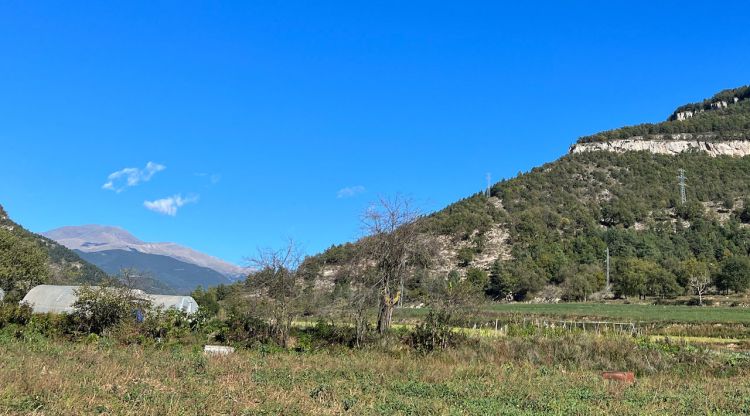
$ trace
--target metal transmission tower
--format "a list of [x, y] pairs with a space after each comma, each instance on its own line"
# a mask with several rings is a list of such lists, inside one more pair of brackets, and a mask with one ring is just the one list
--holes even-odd
[[686, 202], [686, 181], [685, 170], [683, 169], [679, 169], [679, 176], [678, 176], [680, 188], [680, 193], [681, 203], [683, 206]]
[[486, 196], [489, 198], [491, 195], [491, 173], [487, 173], [486, 176], [487, 181]]

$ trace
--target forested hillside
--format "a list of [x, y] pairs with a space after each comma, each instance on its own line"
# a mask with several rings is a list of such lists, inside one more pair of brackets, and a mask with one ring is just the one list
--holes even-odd
[[667, 121], [659, 123], [648, 123], [611, 130], [580, 138], [577, 143], [586, 143], [635, 138], [645, 139], [654, 138], [668, 138], [672, 135], [685, 133], [695, 135], [700, 135], [702, 139], [719, 140], [750, 140], [750, 85], [738, 88], [725, 90], [702, 102], [689, 104], [678, 107]]
[[[535, 297], [583, 300], [604, 289], [606, 252], [610, 251], [612, 288], [616, 296], [655, 296], [664, 298], [695, 293], [697, 281], [709, 280], [706, 286], [719, 293], [744, 291], [750, 284], [750, 158], [714, 157], [698, 152], [688, 152], [673, 156], [639, 152], [600, 152], [569, 155], [493, 186], [490, 195], [477, 194], [419, 220], [418, 225], [423, 236], [439, 243], [441, 249], [426, 266], [414, 265], [413, 276], [406, 284], [406, 298], [416, 302], [427, 300], [436, 282], [466, 277], [491, 299], [530, 299]], [[688, 132], [717, 133], [716, 138], [728, 137], [726, 131], [739, 132], [750, 130], [750, 88], [723, 91], [704, 104], [681, 107], [679, 111], [707, 109], [686, 120], [626, 128], [600, 134], [582, 140], [605, 140], [650, 132]], [[360, 243], [335, 246], [306, 262], [320, 272], [319, 279], [333, 279], [334, 294], [338, 287], [348, 284], [344, 265], [357, 255]], [[687, 178], [686, 203], [681, 201], [678, 177], [680, 169], [684, 169]], [[717, 99], [733, 101], [734, 96], [739, 100], [718, 109], [709, 109]]]
[[200, 286], [207, 287], [232, 283], [227, 277], [211, 269], [180, 261], [171, 257], [159, 255], [142, 253], [132, 250], [109, 250], [97, 252], [91, 252], [75, 251], [81, 258], [94, 264], [112, 275], [118, 275], [122, 269], [135, 269], [141, 277], [142, 281], [138, 282], [138, 288], [150, 293], [169, 294], [181, 294], [188, 293]]
[[42, 236], [30, 232], [11, 220], [1, 205], [0, 207], [0, 287], [10, 296], [19, 298], [32, 287], [40, 283], [67, 284], [98, 283], [107, 278], [107, 274], [96, 267], [85, 261], [72, 251], [57, 243]]

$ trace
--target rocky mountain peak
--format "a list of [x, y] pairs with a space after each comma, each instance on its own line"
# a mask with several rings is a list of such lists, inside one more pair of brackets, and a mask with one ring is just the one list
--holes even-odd
[[92, 225], [74, 226], [68, 226], [55, 229], [43, 234], [47, 237], [59, 242], [65, 241], [71, 244], [76, 243], [81, 246], [90, 245], [117, 244], [127, 245], [130, 244], [138, 245], [144, 243], [127, 231], [118, 227], [98, 225], [90, 224]]

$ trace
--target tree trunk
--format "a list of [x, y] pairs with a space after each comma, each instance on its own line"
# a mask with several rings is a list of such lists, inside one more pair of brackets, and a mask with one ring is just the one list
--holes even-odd
[[379, 334], [383, 334], [390, 329], [391, 325], [392, 316], [393, 310], [393, 305], [387, 296], [381, 300], [381, 305], [379, 311], [378, 320], [378, 324], [377, 329]]

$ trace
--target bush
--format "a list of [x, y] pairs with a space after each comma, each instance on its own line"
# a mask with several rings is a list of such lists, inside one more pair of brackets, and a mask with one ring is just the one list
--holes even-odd
[[255, 345], [273, 343], [272, 330], [271, 326], [264, 320], [250, 313], [240, 313], [231, 315], [226, 321], [226, 325], [220, 327], [219, 331], [213, 334], [213, 338], [218, 342], [237, 344], [247, 347], [251, 347]]
[[137, 311], [148, 311], [148, 304], [136, 296], [133, 291], [125, 288], [93, 287], [83, 286], [77, 292], [78, 298], [73, 306], [75, 310], [73, 314], [81, 329], [86, 332], [100, 334], [106, 330], [120, 324], [127, 319], [135, 320]]
[[474, 249], [467, 247], [458, 250], [457, 256], [459, 263], [460, 267], [466, 267], [473, 261], [474, 257]]
[[426, 317], [424, 322], [416, 326], [410, 337], [410, 343], [413, 348], [420, 352], [426, 353], [439, 349], [445, 349], [454, 345], [457, 343], [458, 335], [452, 330], [451, 317], [449, 313], [442, 311], [435, 312], [431, 310]]
[[28, 304], [24, 303], [18, 305], [14, 304], [6, 303], [4, 304], [0, 304], [0, 328], [1, 328], [8, 324], [25, 325], [31, 320], [32, 314], [32, 309]]
[[192, 319], [185, 313], [175, 309], [171, 308], [167, 310], [158, 309], [149, 311], [146, 315], [140, 328], [140, 332], [145, 336], [154, 339], [175, 339], [184, 338], [192, 332]]
[[337, 345], [344, 345], [353, 346], [356, 342], [356, 333], [355, 328], [347, 326], [338, 326], [320, 319], [314, 327], [304, 329], [299, 336], [300, 340], [307, 336], [310, 342], [309, 349], [316, 347], [321, 347]]
[[[690, 306], [701, 306], [701, 302], [699, 298], [691, 298], [685, 302], [685, 305]], [[714, 303], [714, 301], [710, 299], [703, 299], [702, 304], [703, 305], [708, 306], [712, 306]]]
[[78, 328], [78, 324], [73, 316], [65, 313], [61, 314], [48, 313], [44, 314], [33, 314], [28, 324], [33, 327], [45, 336], [63, 336], [75, 334]]

